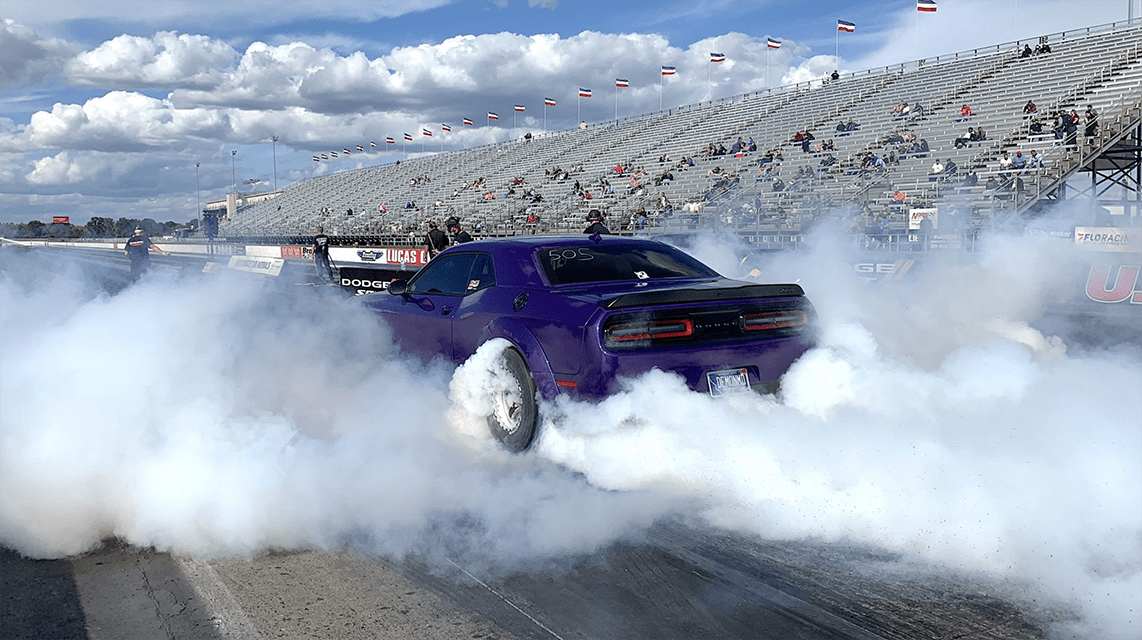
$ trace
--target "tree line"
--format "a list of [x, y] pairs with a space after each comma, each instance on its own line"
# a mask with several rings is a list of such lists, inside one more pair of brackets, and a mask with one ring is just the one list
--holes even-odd
[[153, 237], [186, 235], [197, 230], [199, 222], [195, 219], [183, 224], [170, 221], [161, 223], [149, 218], [142, 219], [124, 218], [93, 217], [84, 225], [76, 225], [68, 223], [46, 223], [36, 220], [23, 223], [0, 223], [0, 236], [13, 239], [28, 238], [70, 239], [127, 237], [132, 235], [135, 228], [140, 227], [149, 236]]

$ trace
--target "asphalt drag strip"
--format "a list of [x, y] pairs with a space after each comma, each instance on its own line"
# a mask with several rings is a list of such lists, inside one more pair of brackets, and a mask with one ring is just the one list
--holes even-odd
[[764, 541], [671, 525], [655, 527], [640, 543], [616, 543], [593, 554], [542, 562], [505, 575], [491, 575], [457, 560], [431, 565], [417, 560], [394, 561], [350, 552], [291, 551], [265, 553], [255, 557], [200, 562], [108, 541], [100, 550], [65, 560], [31, 561], [5, 549], [0, 554], [0, 638], [255, 640], [272, 638], [425, 640], [463, 638], [491, 640], [740, 638], [793, 640], [1036, 639], [1047, 637], [1047, 625], [1067, 617], [1013, 601], [1000, 586], [982, 579], [911, 568], [889, 553], [839, 544]]

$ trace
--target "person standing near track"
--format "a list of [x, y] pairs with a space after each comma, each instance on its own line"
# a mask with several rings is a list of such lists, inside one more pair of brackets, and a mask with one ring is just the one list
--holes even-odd
[[132, 277], [138, 277], [150, 267], [150, 253], [152, 249], [160, 253], [164, 253], [158, 246], [153, 244], [140, 227], [135, 227], [133, 236], [126, 241], [124, 248], [125, 253], [129, 258]]
[[430, 221], [428, 225], [430, 229], [426, 237], [426, 249], [430, 260], [450, 245], [447, 235], [439, 229], [435, 221]]
[[314, 260], [319, 276], [329, 282], [334, 282], [336, 279], [330, 262], [329, 255], [330, 238], [324, 232], [323, 227], [319, 226], [314, 241], [313, 250]]

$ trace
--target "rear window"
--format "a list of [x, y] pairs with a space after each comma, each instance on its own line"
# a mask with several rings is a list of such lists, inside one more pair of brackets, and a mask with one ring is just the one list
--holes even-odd
[[653, 280], [675, 278], [714, 277], [718, 274], [705, 265], [679, 250], [666, 246], [605, 244], [540, 248], [538, 256], [549, 282], [553, 285], [575, 284], [579, 283]]

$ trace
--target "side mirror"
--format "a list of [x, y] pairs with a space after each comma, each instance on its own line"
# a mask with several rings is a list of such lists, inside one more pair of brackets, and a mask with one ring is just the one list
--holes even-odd
[[404, 280], [394, 280], [389, 285], [387, 289], [390, 294], [395, 295], [404, 295], [407, 291], [407, 282]]

